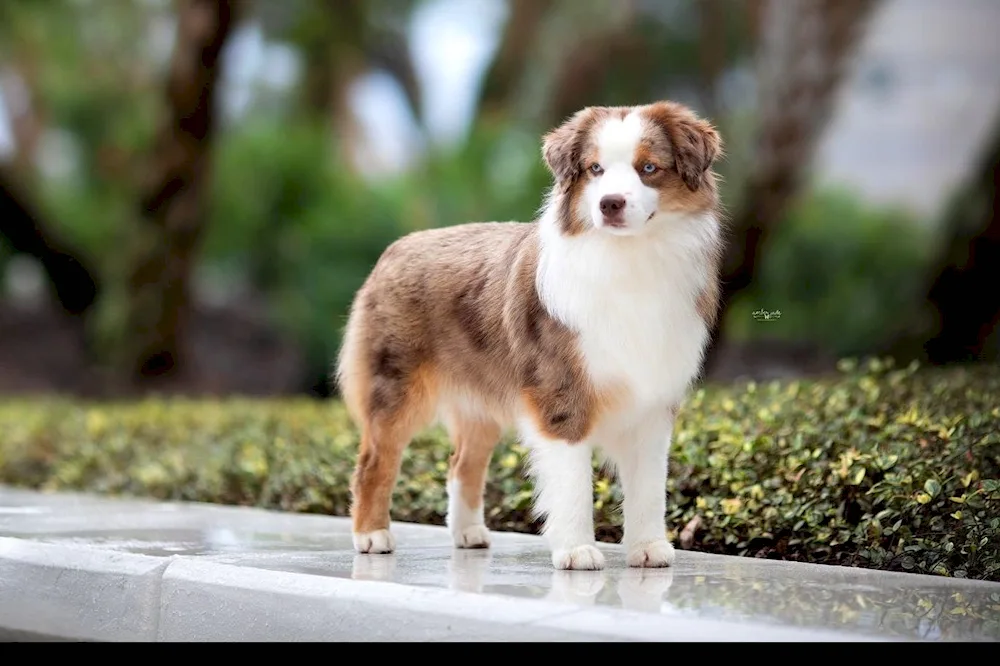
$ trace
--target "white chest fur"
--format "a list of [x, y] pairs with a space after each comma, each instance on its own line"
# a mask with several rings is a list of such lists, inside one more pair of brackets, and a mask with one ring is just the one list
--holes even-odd
[[662, 216], [650, 221], [650, 232], [628, 238], [595, 232], [569, 237], [561, 235], [549, 220], [542, 219], [542, 243], [537, 280], [541, 299], [551, 314], [578, 333], [580, 348], [590, 375], [597, 384], [624, 382], [637, 406], [679, 402], [700, 368], [708, 331], [695, 305], [709, 278], [708, 252], [719, 231], [715, 219]]

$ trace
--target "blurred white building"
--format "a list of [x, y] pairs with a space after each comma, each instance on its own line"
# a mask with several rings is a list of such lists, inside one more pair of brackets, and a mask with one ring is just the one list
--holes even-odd
[[818, 151], [815, 167], [819, 182], [848, 186], [875, 203], [897, 204], [932, 221], [953, 191], [976, 165], [1000, 115], [1000, 0], [884, 0], [873, 17], [835, 114]]

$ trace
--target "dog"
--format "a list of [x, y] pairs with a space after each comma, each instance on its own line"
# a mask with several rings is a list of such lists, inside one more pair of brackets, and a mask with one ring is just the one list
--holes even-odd
[[390, 528], [390, 502], [404, 449], [414, 435], [437, 419], [444, 424], [455, 447], [449, 462], [447, 526], [458, 548], [488, 548], [491, 537], [484, 520], [483, 493], [489, 460], [504, 428], [515, 427], [528, 453], [527, 469], [535, 484], [534, 511], [542, 519], [555, 569], [602, 569], [606, 561], [596, 545], [593, 518], [593, 453], [596, 448], [615, 469], [622, 485], [626, 560], [630, 567], [667, 567], [676, 557], [666, 531], [666, 486], [669, 448], [678, 407], [701, 370], [705, 348], [718, 310], [722, 227], [715, 163], [724, 149], [717, 129], [686, 106], [668, 100], [633, 107], [586, 107], [543, 136], [541, 153], [554, 181], [534, 222], [479, 222], [412, 232], [388, 246], [357, 293], [349, 313], [335, 373], [342, 397], [360, 432], [360, 449], [351, 484], [354, 546], [359, 553], [391, 553], [396, 546]]

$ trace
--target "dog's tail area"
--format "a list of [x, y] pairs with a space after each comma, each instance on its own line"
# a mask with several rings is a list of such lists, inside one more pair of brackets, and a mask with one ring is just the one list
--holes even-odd
[[370, 384], [369, 367], [365, 360], [364, 343], [365, 339], [364, 302], [366, 296], [363, 289], [357, 296], [351, 308], [338, 355], [334, 378], [342, 399], [355, 423], [363, 424], [366, 413], [365, 397], [368, 393], [367, 388]]

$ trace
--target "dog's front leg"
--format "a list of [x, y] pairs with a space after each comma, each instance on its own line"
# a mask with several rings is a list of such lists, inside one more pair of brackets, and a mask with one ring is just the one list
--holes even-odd
[[624, 496], [624, 542], [630, 567], [666, 567], [673, 563], [675, 556], [674, 549], [667, 539], [665, 518], [668, 459], [674, 419], [674, 410], [667, 410], [667, 415], [657, 414], [644, 421], [629, 440], [621, 442], [610, 452], [616, 465]]
[[604, 568], [604, 556], [595, 546], [593, 512], [592, 447], [586, 443], [571, 444], [530, 435], [524, 439], [530, 450], [529, 466], [535, 481], [535, 513], [545, 518], [544, 533], [550, 546], [554, 568], [564, 570], [596, 570]]

